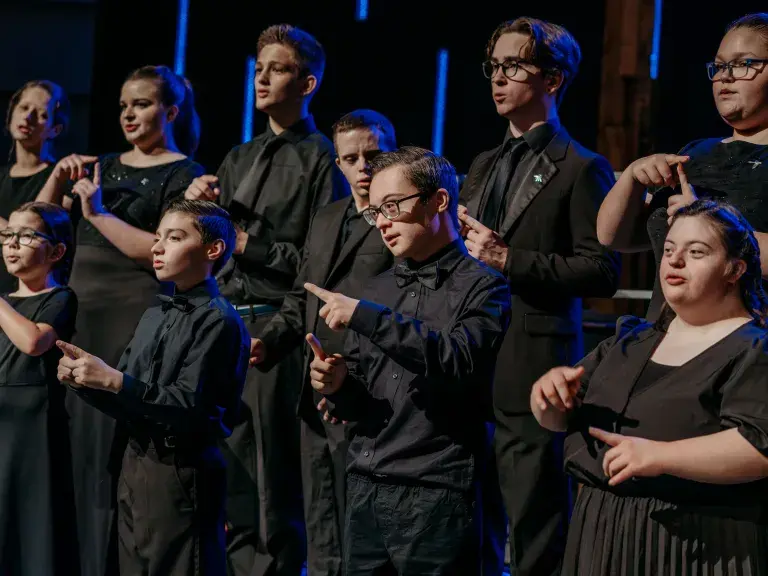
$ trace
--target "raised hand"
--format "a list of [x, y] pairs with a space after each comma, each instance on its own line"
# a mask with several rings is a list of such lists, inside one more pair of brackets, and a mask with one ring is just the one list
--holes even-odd
[[100, 164], [97, 162], [94, 167], [93, 180], [90, 180], [86, 177], [79, 179], [72, 188], [72, 192], [80, 198], [83, 216], [84, 218], [89, 219], [95, 215], [101, 214], [105, 212], [102, 202], [102, 190], [100, 184]]
[[53, 172], [53, 177], [58, 181], [63, 183], [69, 180], [76, 181], [89, 176], [89, 171], [85, 166], [98, 161], [98, 157], [85, 155], [73, 154], [60, 160], [56, 165]]
[[219, 186], [219, 180], [217, 176], [213, 175], [203, 175], [194, 179], [185, 192], [185, 198], [188, 200], [204, 200], [215, 201], [221, 193]]
[[690, 157], [670, 154], [656, 154], [641, 158], [632, 163], [627, 169], [635, 181], [646, 187], [659, 186], [671, 186], [675, 184], [677, 180], [676, 175], [672, 168], [674, 166], [688, 161]]
[[469, 254], [491, 267], [501, 272], [505, 268], [508, 251], [508, 247], [497, 232], [490, 229], [468, 214], [466, 210], [458, 212], [459, 218], [462, 225], [462, 232], [466, 231], [465, 242]]
[[608, 432], [591, 426], [589, 430], [590, 435], [612, 447], [605, 453], [603, 461], [603, 470], [606, 476], [610, 478], [609, 485], [615, 486], [634, 477], [655, 477], [664, 473], [662, 461], [660, 456], [664, 442], [660, 442]]
[[550, 370], [535, 383], [532, 389], [531, 396], [532, 400], [543, 412], [552, 409], [562, 412], [570, 411], [575, 407], [577, 394], [581, 387], [580, 377], [584, 374], [584, 367], [557, 367]]
[[680, 193], [674, 195], [669, 198], [667, 211], [668, 217], [668, 224], [670, 224], [675, 213], [685, 206], [689, 205], [698, 199], [693, 186], [689, 184], [682, 162], [677, 165], [677, 175], [680, 186]]
[[314, 356], [310, 366], [310, 381], [313, 388], [324, 395], [333, 394], [337, 392], [342, 386], [347, 374], [347, 367], [343, 357], [339, 354], [333, 354], [331, 357], [326, 354], [317, 338], [312, 334], [307, 334], [306, 339], [312, 350]]
[[100, 389], [116, 393], [122, 389], [123, 374], [110, 367], [102, 360], [69, 343], [58, 340], [55, 345], [63, 352], [57, 371], [60, 381], [95, 389]]
[[266, 356], [266, 348], [264, 343], [261, 339], [255, 338], [251, 338], [250, 352], [249, 363], [250, 366], [255, 366], [262, 363]]
[[319, 316], [325, 320], [329, 328], [336, 331], [343, 331], [349, 323], [359, 301], [339, 293], [332, 292], [319, 287], [311, 283], [305, 283], [304, 288], [311, 293], [319, 298], [324, 304], [319, 312]]

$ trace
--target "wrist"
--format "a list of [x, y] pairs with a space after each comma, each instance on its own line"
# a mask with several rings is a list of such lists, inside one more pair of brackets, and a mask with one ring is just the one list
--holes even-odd
[[675, 442], [655, 441], [653, 453], [654, 453], [658, 475], [667, 474], [671, 474], [675, 466], [675, 462], [680, 459]]
[[111, 374], [108, 380], [108, 386], [110, 390], [114, 393], [118, 393], [122, 390], [123, 386], [123, 373], [115, 369], [111, 369]]

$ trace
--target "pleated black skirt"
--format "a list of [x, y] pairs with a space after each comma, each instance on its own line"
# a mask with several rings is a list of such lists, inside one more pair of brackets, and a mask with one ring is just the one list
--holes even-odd
[[675, 576], [745, 576], [768, 575], [768, 526], [757, 521], [757, 510], [729, 509], [688, 509], [653, 498], [623, 497], [596, 488], [584, 487], [577, 500], [570, 524], [562, 574], [566, 576], [647, 576], [652, 575]]

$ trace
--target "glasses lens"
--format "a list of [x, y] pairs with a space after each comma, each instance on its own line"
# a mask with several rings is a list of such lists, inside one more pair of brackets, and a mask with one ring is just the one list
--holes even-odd
[[364, 218], [369, 225], [375, 226], [377, 217], [377, 210], [372, 208], [366, 208], [362, 213]]
[[32, 232], [23, 232], [19, 234], [19, 240], [20, 244], [25, 245], [30, 245], [35, 237], [35, 234]]
[[4, 245], [9, 244], [12, 240], [14, 236], [13, 232], [12, 232], [5, 230], [4, 231], [0, 231], [0, 242]]
[[510, 79], [514, 78], [518, 71], [519, 64], [516, 60], [511, 62], [507, 63], [503, 66], [503, 70], [506, 77]]
[[399, 205], [395, 202], [387, 202], [382, 205], [380, 209], [383, 215], [387, 218], [391, 220], [395, 219], [400, 213]]
[[482, 65], [483, 73], [485, 77], [489, 79], [493, 77], [497, 66], [491, 61], [485, 61]]

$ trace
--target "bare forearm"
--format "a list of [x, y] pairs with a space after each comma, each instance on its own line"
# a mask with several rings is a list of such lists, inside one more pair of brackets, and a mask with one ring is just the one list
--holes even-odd
[[38, 356], [50, 349], [55, 344], [55, 336], [50, 329], [46, 332], [40, 329], [37, 325], [20, 314], [4, 299], [0, 299], [0, 327], [16, 348], [29, 355]]
[[154, 235], [134, 227], [109, 213], [103, 213], [89, 217], [89, 221], [95, 228], [126, 256], [135, 260], [151, 261], [151, 248], [155, 241]]
[[635, 251], [648, 249], [648, 245], [639, 243], [637, 230], [642, 224], [641, 220], [645, 210], [645, 188], [633, 179], [630, 173], [625, 171], [606, 196], [599, 209], [596, 226], [598, 239], [602, 245], [620, 251]]
[[663, 469], [666, 474], [694, 481], [715, 484], [738, 484], [754, 481], [768, 476], [768, 459], [755, 448], [734, 428], [725, 431], [705, 436], [661, 444]]
[[62, 205], [64, 188], [64, 182], [59, 179], [54, 171], [50, 176], [36, 197], [36, 201]]

